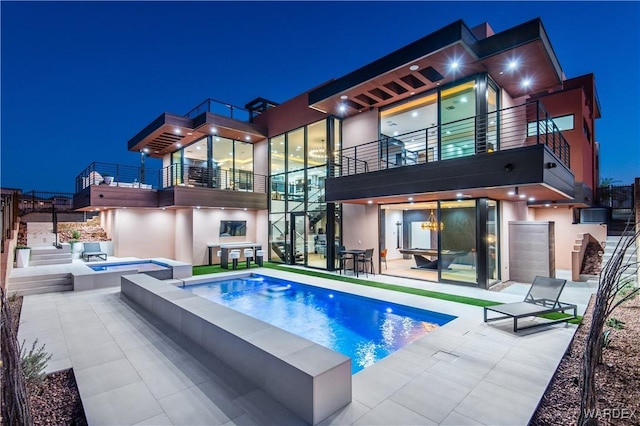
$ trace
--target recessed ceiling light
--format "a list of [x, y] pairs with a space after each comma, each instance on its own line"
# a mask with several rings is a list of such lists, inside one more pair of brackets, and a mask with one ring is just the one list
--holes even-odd
[[217, 128], [213, 127], [211, 129], [211, 133], [215, 133], [213, 134], [217, 133]]
[[505, 73], [502, 71], [500, 71], [499, 74], [502, 75]]
[[182, 145], [179, 143], [176, 144], [177, 148], [180, 148]]
[[408, 68], [412, 71], [415, 71], [419, 69], [419, 66], [414, 64], [415, 65], [412, 65]]
[[520, 193], [519, 198], [523, 199], [527, 197], [526, 196], [525, 194], [521, 194]]
[[439, 86], [440, 84], [440, 82], [436, 82], [436, 85]]
[[457, 69], [459, 65], [460, 64], [456, 61], [453, 61], [450, 66], [452, 70], [453, 69]]
[[524, 79], [522, 82], [522, 86], [525, 87], [529, 87], [531, 84], [531, 80], [529, 79]]
[[181, 130], [179, 128], [175, 128], [174, 132], [177, 134], [181, 134]]
[[517, 66], [517, 62], [515, 60], [511, 60], [513, 61], [510, 61], [508, 67], [512, 70], [516, 68]]
[[345, 100], [349, 97], [346, 95], [342, 95], [340, 98], [340, 99]]
[[226, 208], [222, 207], [221, 210], [224, 210]]
[[551, 204], [547, 203], [546, 202], [545, 207], [550, 207], [550, 205]]
[[411, 115], [413, 116], [411, 117], [416, 117], [418, 116], [418, 112], [417, 111], [413, 111]]
[[527, 200], [531, 201], [535, 201], [535, 198], [533, 197], [531, 197]]
[[251, 138], [248, 134], [246, 137], [245, 135], [245, 140], [250, 141], [251, 139]]
[[342, 112], [344, 112], [346, 109], [345, 105], [340, 105], [339, 107], [339, 111]]
[[247, 211], [247, 208], [244, 208], [244, 211]]
[[199, 209], [202, 207], [198, 206], [195, 208]]
[[409, 93], [411, 94], [409, 95], [415, 95], [415, 92], [413, 91]]
[[188, 133], [186, 134], [190, 136], [194, 134], [192, 132], [188, 132]]
[[457, 192], [456, 197], [461, 197], [464, 195], [462, 193], [458, 193]]
[[165, 208], [164, 206], [162, 209], [163, 211], [167, 209]]
[[512, 190], [508, 192], [508, 195], [511, 196], [515, 195], [515, 191]]
[[408, 199], [409, 201], [413, 201], [414, 198], [413, 197], [409, 197]]

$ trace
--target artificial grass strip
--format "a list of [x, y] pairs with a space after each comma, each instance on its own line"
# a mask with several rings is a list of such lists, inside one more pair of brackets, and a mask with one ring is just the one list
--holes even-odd
[[[286, 267], [276, 263], [268, 262], [264, 262], [263, 267], [287, 272], [345, 282], [372, 287], [379, 288], [447, 301], [482, 307], [499, 305], [501, 302], [492, 301], [457, 295], [390, 284], [367, 281], [355, 278], [345, 276], [329, 274], [319, 271], [298, 269]], [[209, 266], [197, 266], [193, 267], [193, 275], [199, 275], [224, 272], [229, 272], [230, 270], [221, 268], [220, 264]], [[563, 318], [571, 315], [558, 312], [541, 315], [544, 318], [553, 320]], [[582, 319], [581, 315], [578, 318], [568, 321], [573, 324], [579, 324]], [[237, 270], [247, 269], [245, 265], [239, 265]]]

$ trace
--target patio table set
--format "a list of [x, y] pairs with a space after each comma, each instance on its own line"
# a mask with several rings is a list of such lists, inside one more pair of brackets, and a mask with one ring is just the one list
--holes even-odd
[[368, 277], [368, 273], [375, 275], [375, 272], [373, 262], [373, 248], [369, 249], [348, 249], [341, 245], [337, 250], [337, 259], [339, 263], [338, 270], [340, 274], [349, 270], [358, 278], [360, 272], [364, 272]]

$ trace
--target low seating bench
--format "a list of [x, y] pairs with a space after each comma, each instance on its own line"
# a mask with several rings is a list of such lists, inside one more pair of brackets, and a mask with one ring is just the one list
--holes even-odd
[[107, 253], [101, 251], [99, 243], [84, 243], [84, 250], [82, 253], [82, 257], [84, 261], [89, 261], [92, 257], [96, 257], [103, 260], [107, 261]]

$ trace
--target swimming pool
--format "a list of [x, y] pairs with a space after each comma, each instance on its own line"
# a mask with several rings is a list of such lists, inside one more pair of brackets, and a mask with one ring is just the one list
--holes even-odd
[[186, 286], [185, 290], [266, 322], [350, 357], [352, 361], [352, 375], [359, 371], [456, 318], [450, 315], [418, 309], [383, 301], [264, 276], [253, 276]]

